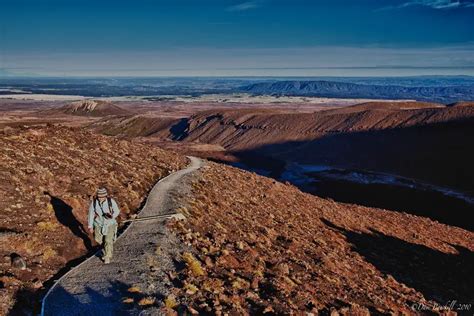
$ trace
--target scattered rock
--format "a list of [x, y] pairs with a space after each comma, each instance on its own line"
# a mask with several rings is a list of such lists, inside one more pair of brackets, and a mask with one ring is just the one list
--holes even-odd
[[[171, 225], [184, 241], [188, 241], [205, 264], [207, 274], [198, 276], [185, 272], [177, 277], [194, 285], [199, 291], [190, 291], [185, 287], [177, 289], [176, 296], [188, 306], [198, 306], [204, 313], [223, 314], [278, 314], [317, 314], [366, 315], [371, 310], [386, 314], [412, 314], [410, 303], [424, 300], [423, 293], [407, 288], [396, 276], [402, 271], [421, 284], [435, 288], [448, 297], [453, 293], [446, 291], [446, 282], [450, 284], [449, 288], [468, 300], [469, 294], [461, 285], [471, 269], [469, 265], [457, 265], [462, 271], [440, 281], [439, 271], [449, 269], [459, 254], [447, 245], [458, 245], [470, 251], [474, 250], [474, 235], [464, 230], [439, 224], [428, 219], [354, 205], [343, 204], [304, 193], [293, 186], [285, 186], [272, 180], [218, 164], [208, 163], [208, 168], [201, 169], [203, 181], [194, 181], [193, 195], [189, 202], [192, 206], [187, 222]], [[431, 261], [435, 253], [443, 254], [439, 262]], [[383, 274], [377, 268], [379, 264], [384, 266]], [[342, 306], [331, 310], [334, 305]], [[419, 277], [419, 272], [427, 278]], [[412, 244], [415, 236], [417, 243]]]
[[240, 250], [243, 250], [245, 247], [244, 243], [241, 241], [240, 241], [236, 243], [236, 248]]
[[25, 270], [27, 269], [27, 265], [25, 260], [19, 255], [15, 253], [14, 253], [10, 255], [11, 259], [11, 266], [16, 269]]
[[[0, 276], [9, 273], [7, 269], [15, 269], [12, 273], [18, 273], [20, 286], [7, 286], [1, 296], [11, 302], [21, 286], [35, 288], [54, 275], [70, 261], [85, 255], [91, 246], [85, 237], [73, 231], [71, 225], [79, 227], [86, 224], [86, 215], [89, 198], [101, 183], [105, 183], [119, 203], [122, 211], [122, 219], [135, 212], [140, 206], [143, 198], [158, 179], [164, 176], [172, 169], [180, 169], [188, 163], [186, 158], [150, 145], [122, 140], [120, 147], [114, 138], [96, 134], [86, 129], [78, 128], [71, 129], [63, 126], [34, 126], [23, 129], [17, 128], [7, 128], [4, 132], [0, 127], [0, 217], [2, 221], [0, 229], [0, 242], [2, 254], [17, 253], [24, 257], [13, 260], [9, 255], [3, 261], [0, 256]], [[0, 315], [8, 314], [8, 306], [0, 303]], [[40, 281], [33, 285], [29, 276], [37, 276]], [[27, 299], [38, 300], [32, 290]], [[99, 148], [104, 155], [96, 155]], [[131, 183], [130, 189], [122, 183]]]

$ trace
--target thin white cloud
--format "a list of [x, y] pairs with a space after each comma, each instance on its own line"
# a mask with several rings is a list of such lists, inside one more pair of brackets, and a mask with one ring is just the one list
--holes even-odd
[[8, 56], [4, 69], [21, 69], [26, 72], [52, 76], [96, 76], [108, 75], [133, 76], [208, 76], [214, 75], [239, 76], [301, 76], [324, 75], [353, 76], [385, 75], [431, 75], [435, 74], [458, 75], [474, 75], [474, 43], [468, 45], [423, 48], [350, 47], [334, 46], [253, 49], [241, 48], [180, 48], [156, 51], [139, 51], [104, 53], [51, 53], [33, 54], [28, 51]]
[[379, 11], [408, 8], [408, 7], [419, 6], [425, 7], [437, 10], [444, 10], [460, 8], [474, 8], [474, 0], [412, 0], [398, 5], [393, 6], [389, 6], [381, 8], [377, 11]]
[[246, 1], [248, 2], [243, 2], [238, 4], [227, 7], [227, 11], [235, 12], [238, 11], [245, 11], [257, 8], [258, 7], [258, 3], [254, 1]]

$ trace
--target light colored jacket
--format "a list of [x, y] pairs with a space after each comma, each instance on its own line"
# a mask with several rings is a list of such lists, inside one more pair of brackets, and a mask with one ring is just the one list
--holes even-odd
[[[89, 209], [88, 218], [88, 226], [91, 230], [95, 225], [101, 227], [101, 233], [106, 236], [108, 228], [114, 224], [117, 224], [116, 219], [120, 213], [120, 209], [119, 209], [118, 205], [114, 199], [110, 198], [111, 203], [111, 207], [109, 207], [108, 199], [106, 199], [102, 202], [94, 198], [90, 205]], [[103, 213], [109, 213], [111, 209], [112, 213], [112, 218], [106, 218]]]

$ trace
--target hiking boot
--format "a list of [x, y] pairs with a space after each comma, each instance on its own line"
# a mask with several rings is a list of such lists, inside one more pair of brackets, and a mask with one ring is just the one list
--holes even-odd
[[109, 264], [111, 260], [110, 258], [106, 257], [104, 259], [104, 264]]

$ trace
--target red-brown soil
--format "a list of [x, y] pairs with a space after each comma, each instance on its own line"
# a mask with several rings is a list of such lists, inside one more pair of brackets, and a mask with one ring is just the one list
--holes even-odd
[[305, 113], [277, 113], [267, 110], [210, 111], [198, 113], [189, 119], [189, 126], [186, 132], [186, 141], [193, 141], [198, 140], [208, 143], [218, 143], [233, 151], [258, 147], [264, 144], [280, 143], [288, 141], [313, 139], [327, 134], [402, 128], [439, 123], [474, 117], [474, 107], [446, 107], [434, 104], [414, 103], [375, 103], [363, 104], [339, 109], [315, 112], [311, 114]]
[[180, 119], [163, 117], [155, 117], [140, 115], [135, 116], [128, 116], [111, 119], [102, 120], [92, 123], [91, 127], [106, 135], [121, 136], [129, 138], [142, 137], [160, 137], [163, 139], [172, 138], [172, 132], [170, 131], [171, 127], [179, 123]]
[[[222, 146], [228, 152], [251, 160], [257, 157], [267, 156], [274, 159], [311, 164], [329, 165], [347, 168], [356, 168], [396, 174], [470, 192], [474, 186], [474, 169], [471, 162], [474, 161], [474, 151], [469, 141], [474, 135], [474, 107], [469, 103], [447, 106], [432, 103], [410, 102], [373, 102], [358, 105], [310, 113], [291, 113], [291, 110], [256, 109], [214, 110], [199, 112], [186, 119], [179, 120], [139, 117], [104, 120], [95, 126], [96, 130], [103, 133], [128, 137], [144, 136], [157, 140], [179, 140], [183, 142], [183, 148], [188, 150], [187, 144], [209, 144]], [[222, 153], [202, 153], [202, 156], [222, 156]]]
[[48, 123], [59, 123], [70, 126], [80, 126], [95, 120], [99, 119], [99, 117], [69, 115], [56, 112], [57, 108], [65, 106], [69, 104], [62, 101], [27, 101], [0, 99], [0, 129], [6, 126], [13, 127], [40, 125], [45, 125]]
[[[411, 315], [413, 304], [445, 304], [455, 299], [459, 303], [473, 303], [472, 288], [474, 237], [472, 232], [408, 214], [339, 203], [303, 193], [294, 187], [233, 168], [210, 163], [194, 186], [194, 197], [188, 200], [189, 221], [174, 226], [184, 240], [192, 244], [205, 271], [205, 276], [189, 276], [186, 269], [170, 279], [179, 285], [175, 291], [182, 303], [202, 312], [233, 311], [237, 314], [270, 312], [276, 314], [317, 310], [324, 315], [335, 309], [344, 314], [354, 314], [403, 312]], [[161, 145], [185, 152], [206, 155], [210, 152], [219, 159], [236, 161], [244, 156], [265, 166], [270, 162], [278, 169], [283, 161], [323, 164], [388, 172], [469, 191], [474, 187], [474, 152], [470, 141], [474, 135], [474, 106], [464, 103], [447, 106], [425, 103], [371, 103], [311, 113], [294, 113], [291, 108], [247, 108], [214, 110], [212, 104], [187, 105], [162, 102], [129, 105], [138, 116], [131, 115], [105, 118], [64, 114], [41, 115], [19, 103], [17, 108], [2, 113], [0, 127], [43, 124], [60, 121], [72, 126], [85, 125], [102, 133]], [[0, 138], [0, 191], [1, 245], [0, 282], [2, 311], [24, 305], [26, 297], [35, 299], [43, 284], [69, 263], [87, 252], [81, 230], [73, 229], [84, 224], [88, 197], [100, 182], [108, 182], [124, 211], [133, 213], [155, 180], [186, 163], [182, 157], [149, 145], [102, 136], [81, 129], [54, 126], [48, 127], [5, 129]], [[9, 259], [13, 251], [26, 258], [30, 271], [10, 268]], [[98, 149], [108, 154], [96, 156]], [[72, 215], [64, 219], [62, 210]]]
[[[0, 314], [4, 315], [11, 308], [17, 312], [22, 309], [31, 310], [31, 302], [38, 303], [38, 296], [34, 293], [40, 293], [44, 287], [43, 283], [49, 280], [63, 268], [92, 250], [88, 234], [85, 229], [89, 197], [100, 184], [105, 184], [116, 198], [122, 210], [121, 218], [126, 218], [138, 209], [150, 188], [160, 178], [186, 165], [186, 159], [173, 153], [164, 151], [154, 146], [130, 142], [94, 134], [83, 129], [57, 126], [31, 128], [5, 128], [0, 134], [0, 217], [1, 221], [0, 234]], [[10, 256], [15, 253], [23, 257], [28, 265], [26, 270], [12, 268], [10, 264]]]
[[[474, 117], [474, 107], [447, 107], [443, 105], [433, 103], [411, 102], [372, 102], [346, 107], [310, 113], [295, 113], [290, 110], [279, 110], [260, 108], [231, 110], [227, 109], [202, 111], [195, 114], [185, 121], [159, 118], [141, 117], [120, 118], [103, 120], [96, 125], [97, 130], [101, 132], [130, 137], [145, 136], [177, 137], [189, 142], [198, 141], [202, 143], [219, 144], [232, 151], [254, 148], [266, 144], [280, 143], [290, 140], [302, 140], [313, 139], [327, 134], [400, 128], [440, 123]], [[170, 130], [173, 126], [180, 135], [170, 135]], [[181, 130], [176, 126], [182, 124]]]
[[[207, 314], [252, 315], [266, 313], [279, 315], [311, 312], [315, 314], [348, 315], [388, 314], [422, 314], [427, 312], [416, 308], [434, 309], [436, 303], [444, 306], [455, 299], [458, 303], [473, 304], [472, 290], [474, 286], [473, 279], [469, 277], [474, 271], [474, 233], [408, 214], [339, 203], [303, 193], [295, 187], [231, 167], [210, 163], [193, 184], [193, 196], [188, 198], [188, 221], [175, 223], [171, 226], [179, 233], [183, 241], [194, 247], [198, 261], [187, 258], [188, 268], [172, 278], [178, 286], [174, 292], [189, 310]], [[204, 269], [203, 275], [198, 266]]]

